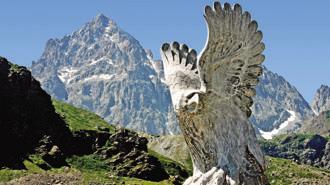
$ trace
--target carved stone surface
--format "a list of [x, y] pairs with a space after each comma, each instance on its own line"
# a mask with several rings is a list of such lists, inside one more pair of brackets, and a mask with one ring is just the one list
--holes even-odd
[[170, 89], [173, 105], [179, 119], [179, 124], [193, 160], [194, 170], [193, 176], [186, 181], [185, 185], [215, 185], [236, 184], [257, 185], [268, 184], [267, 179], [264, 174], [265, 164], [263, 155], [257, 142], [254, 130], [248, 120], [251, 113], [250, 107], [253, 103], [252, 98], [255, 94], [255, 86], [258, 82], [258, 77], [263, 73], [260, 65], [264, 60], [263, 52], [262, 33], [257, 30], [257, 23], [251, 20], [251, 15], [247, 12], [243, 13], [241, 7], [237, 3], [233, 8], [226, 2], [222, 8], [220, 2], [215, 2], [213, 10], [209, 5], [205, 9], [205, 17], [208, 24], [208, 41], [198, 61], [196, 51], [174, 41], [172, 44], [164, 43], [161, 49], [161, 53], [164, 65], [164, 73], [166, 82]]

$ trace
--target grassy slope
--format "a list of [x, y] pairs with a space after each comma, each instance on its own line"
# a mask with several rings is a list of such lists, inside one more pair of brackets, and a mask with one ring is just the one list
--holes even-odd
[[[325, 170], [304, 165], [298, 165], [289, 160], [273, 158], [268, 158], [269, 163], [268, 164], [267, 175], [269, 178], [272, 185], [292, 184], [303, 181], [310, 183], [315, 182], [320, 183], [325, 182], [325, 183], [330, 181], [330, 171]], [[125, 182], [125, 184], [148, 185], [169, 185], [172, 183], [168, 181], [158, 182], [151, 182], [138, 179], [112, 176], [107, 172], [109, 172], [104, 164], [90, 155], [91, 156], [73, 157], [67, 160], [72, 167], [69, 171], [81, 173], [84, 184], [95, 183], [113, 183], [120, 184]], [[92, 113], [82, 109], [76, 108], [68, 104], [57, 101], [53, 101], [57, 113], [63, 116], [72, 131], [83, 129], [93, 130], [97, 129], [97, 126], [102, 127], [106, 127], [113, 131], [115, 128], [107, 123], [98, 116]], [[0, 169], [0, 182], [5, 182], [13, 179], [35, 173], [42, 173], [46, 172], [35, 164], [44, 162], [36, 156], [30, 156], [30, 160], [25, 160], [24, 163], [27, 169], [25, 170], [20, 170]], [[163, 165], [174, 161], [151, 150], [150, 149], [150, 154], [158, 158]], [[64, 168], [52, 169], [49, 173], [64, 173]], [[187, 165], [186, 169], [191, 172], [191, 165]], [[277, 143], [280, 139], [280, 137], [273, 141]], [[304, 135], [303, 139], [310, 135]], [[186, 161], [191, 161], [190, 159], [186, 159]]]
[[[110, 184], [108, 183], [123, 184], [125, 181], [125, 184], [144, 185], [171, 185], [171, 182], [167, 181], [157, 182], [152, 182], [138, 179], [134, 178], [120, 177], [111, 176], [105, 168], [101, 162], [94, 159], [90, 156], [85, 156], [81, 157], [73, 157], [67, 160], [72, 167], [67, 172], [64, 167], [47, 171], [48, 174], [80, 174], [82, 178], [83, 185], [94, 184]], [[33, 162], [35, 155], [29, 159], [24, 161], [24, 164], [26, 168], [25, 170], [18, 170], [4, 169], [0, 170], [0, 183], [5, 182], [21, 177], [33, 174], [37, 174], [46, 173], [46, 171], [42, 169]], [[41, 158], [37, 160], [42, 160]]]
[[[84, 184], [97, 183], [105, 184], [112, 183], [121, 184], [125, 181], [125, 184], [144, 185], [171, 185], [172, 183], [168, 181], [157, 182], [153, 182], [137, 179], [136, 178], [118, 177], [112, 176], [110, 175], [106, 165], [92, 155], [87, 156], [83, 156], [79, 157], [74, 156], [68, 159], [67, 160], [71, 167], [70, 171], [76, 173], [80, 173], [83, 179]], [[110, 125], [101, 118], [95, 114], [83, 109], [74, 107], [74, 106], [53, 99], [53, 104], [56, 110], [56, 112], [62, 116], [72, 131], [83, 130], [97, 130], [98, 127], [104, 127], [109, 128], [111, 133], [115, 130], [114, 126]], [[29, 159], [25, 160], [24, 164], [27, 169], [23, 170], [1, 169], [0, 172], [0, 182], [5, 182], [21, 177], [31, 174], [40, 173], [44, 173], [46, 172], [37, 165], [45, 162], [41, 159], [34, 155], [31, 155]], [[60, 168], [58, 169], [52, 169], [46, 173], [68, 173], [64, 172], [64, 168]], [[169, 163], [169, 161], [165, 161], [165, 157], [160, 159], [161, 162], [165, 164]], [[153, 153], [151, 154], [157, 157], [157, 154]]]
[[189, 152], [184, 140], [183, 136], [174, 136], [168, 135], [166, 136], [160, 136], [156, 137], [152, 136], [147, 136], [149, 141], [148, 145], [148, 149], [149, 148], [156, 152], [160, 153], [165, 156], [167, 156], [173, 160], [174, 160], [182, 164], [188, 168], [188, 169], [192, 169], [192, 161], [191, 161]]
[[268, 163], [268, 167], [266, 171], [266, 173], [268, 177], [271, 184], [272, 185], [288, 185], [295, 184], [299, 182], [301, 183], [304, 182], [304, 184], [313, 184], [326, 185], [329, 181], [330, 183], [330, 171], [326, 170], [305, 165], [299, 165], [289, 160], [277, 158], [267, 158]]
[[177, 172], [176, 168], [172, 167], [172, 164], [176, 164], [187, 171], [189, 175], [192, 175], [192, 168], [188, 167], [185, 166], [169, 158], [154, 151], [150, 149], [149, 148], [148, 153], [151, 155], [159, 159], [159, 160], [165, 168], [168, 174], [173, 176], [177, 175], [178, 171]]
[[66, 103], [55, 100], [53, 100], [53, 104], [55, 108], [57, 113], [63, 117], [65, 121], [68, 125], [69, 127], [72, 131], [83, 130], [97, 130], [97, 127], [104, 127], [109, 128], [111, 132], [112, 131], [114, 130], [114, 126], [110, 125], [100, 117], [97, 115], [93, 113], [83, 109], [75, 107]]

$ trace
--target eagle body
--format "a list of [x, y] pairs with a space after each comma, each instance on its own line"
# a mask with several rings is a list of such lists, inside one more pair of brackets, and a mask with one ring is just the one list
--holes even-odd
[[262, 33], [257, 28], [257, 23], [251, 20], [249, 12], [242, 12], [241, 6], [237, 4], [232, 7], [226, 2], [223, 7], [219, 2], [215, 2], [213, 8], [206, 6], [204, 15], [208, 26], [208, 39], [204, 49], [198, 58], [196, 51], [183, 44], [176, 42], [171, 44], [165, 43], [161, 48], [161, 55], [163, 60], [165, 80], [170, 89], [173, 106], [178, 117], [181, 130], [189, 149], [193, 161], [194, 173], [184, 184], [189, 185], [240, 185], [260, 185], [269, 184], [264, 174], [265, 164], [264, 157], [257, 142], [255, 132], [248, 120], [251, 114], [252, 98], [255, 94], [255, 87], [262, 72], [261, 64], [265, 58], [262, 54], [265, 47], [262, 41]]

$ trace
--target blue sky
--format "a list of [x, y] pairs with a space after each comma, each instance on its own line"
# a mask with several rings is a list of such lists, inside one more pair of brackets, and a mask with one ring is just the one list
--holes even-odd
[[[37, 60], [42, 54], [46, 41], [51, 38], [59, 38], [74, 31], [100, 13], [104, 14], [114, 20], [123, 29], [139, 40], [143, 47], [151, 49], [154, 53], [155, 57], [159, 57], [159, 47], [163, 42], [175, 40], [186, 43], [199, 51], [203, 48], [206, 37], [206, 29], [202, 14], [205, 4], [212, 4], [212, 0], [99, 0], [58, 0], [54, 1], [38, 0], [23, 1], [19, 0], [0, 0], [0, 55], [6, 57], [15, 63], [27, 66], [31, 65], [32, 60]], [[300, 91], [308, 101], [312, 99], [317, 88], [322, 84], [330, 85], [330, 19], [330, 0], [307, 1], [289, 0], [264, 1], [260, 0], [230, 0], [226, 2], [242, 4], [244, 10], [248, 10], [254, 19], [258, 21], [259, 27], [264, 32], [264, 41], [266, 45], [266, 60], [265, 65], [271, 70], [283, 76]]]

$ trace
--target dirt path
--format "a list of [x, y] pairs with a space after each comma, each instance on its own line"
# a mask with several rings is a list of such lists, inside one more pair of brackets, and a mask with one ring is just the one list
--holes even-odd
[[82, 179], [80, 174], [76, 173], [68, 173], [54, 174], [45, 173], [41, 174], [34, 174], [25, 176], [11, 181], [6, 183], [0, 183], [0, 185], [81, 185], [82, 183]]

